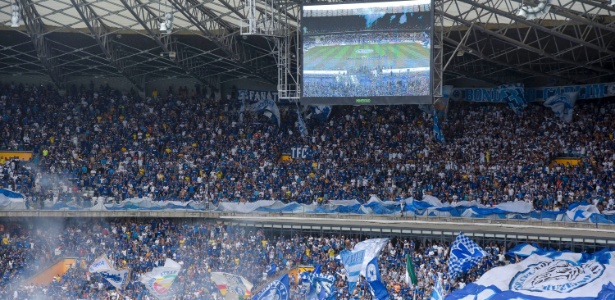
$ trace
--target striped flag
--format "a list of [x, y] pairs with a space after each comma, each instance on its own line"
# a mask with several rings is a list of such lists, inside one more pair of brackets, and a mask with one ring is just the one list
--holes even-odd
[[410, 285], [410, 286], [414, 286], [418, 283], [412, 259], [410, 255], [411, 254], [406, 254], [406, 279], [406, 283]]
[[346, 272], [348, 283], [348, 291], [352, 294], [357, 283], [361, 272], [363, 262], [365, 255], [365, 250], [353, 251], [344, 250], [340, 254], [341, 260]]

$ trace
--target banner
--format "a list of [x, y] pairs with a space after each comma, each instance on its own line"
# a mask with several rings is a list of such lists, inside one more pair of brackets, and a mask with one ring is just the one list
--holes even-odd
[[443, 300], [444, 298], [444, 291], [442, 287], [442, 278], [438, 278], [436, 281], [436, 285], [434, 287], [431, 295], [430, 300]]
[[341, 261], [344, 266], [346, 273], [348, 284], [348, 290], [350, 294], [352, 294], [359, 279], [360, 274], [361, 276], [362, 267], [366, 252], [365, 250], [358, 250], [354, 251], [344, 250], [340, 252]]
[[97, 258], [90, 266], [88, 270], [91, 273], [95, 273], [104, 271], [113, 270], [113, 267], [106, 254], [103, 254], [103, 255]]
[[[547, 99], [553, 96], [573, 92], [578, 92], [577, 100], [598, 99], [613, 96], [615, 96], [615, 81], [608, 83], [604, 83], [580, 85], [559, 86], [549, 87], [525, 88], [523, 96], [526, 102], [543, 102]], [[451, 95], [451, 100], [456, 101], [481, 102], [501, 103], [506, 102], [500, 99], [494, 88], [453, 88]]]
[[301, 137], [306, 137], [308, 133], [308, 130], [305, 123], [303, 119], [300, 111], [298, 107], [297, 106], [296, 112], [298, 117], [297, 126], [300, 133]]
[[221, 294], [225, 296], [226, 299], [238, 299], [251, 295], [251, 289], [253, 288], [253, 284], [244, 277], [228, 273], [220, 272], [211, 272], [211, 278], [218, 288]]
[[378, 300], [389, 300], [389, 295], [387, 290], [385, 286], [382, 282], [378, 264], [378, 257], [374, 257], [367, 265], [366, 274], [366, 279], [368, 282], [373, 295]]
[[118, 270], [113, 269], [104, 271], [97, 272], [118, 290], [122, 290], [124, 288], [128, 281], [130, 276], [130, 269], [124, 269]]
[[290, 153], [292, 158], [295, 159], [300, 159], [298, 158], [305, 159], [311, 159], [311, 155], [309, 155], [309, 150], [311, 149], [307, 146], [302, 146], [298, 147], [292, 147]]
[[574, 108], [577, 98], [578, 92], [571, 92], [569, 93], [565, 93], [560, 95], [556, 95], [549, 98], [544, 102], [544, 106], [550, 107], [558, 118], [563, 122], [569, 123], [572, 122]]
[[244, 100], [249, 102], [247, 103], [254, 103], [258, 102], [262, 100], [272, 100], [275, 102], [279, 102], [278, 92], [276, 91], [249, 90], [247, 89], [239, 89], [238, 92], [238, 100]]
[[168, 296], [170, 290], [173, 283], [176, 279], [181, 269], [181, 265], [171, 259], [167, 258], [163, 267], [156, 267], [151, 271], [142, 275], [139, 282], [142, 282], [148, 290], [150, 294], [159, 298], [161, 297]]
[[320, 264], [311, 272], [305, 272], [301, 274], [302, 281], [304, 285], [307, 285], [306, 300], [336, 300], [335, 283], [335, 277], [331, 275], [320, 274]]
[[515, 84], [506, 84], [502, 85], [497, 88], [500, 98], [503, 102], [507, 103], [512, 110], [517, 114], [520, 114], [523, 109], [527, 106], [527, 102], [524, 97], [524, 86], [520, 82]]
[[286, 274], [270, 283], [263, 289], [252, 297], [252, 300], [289, 300], [290, 290], [289, 281], [289, 276], [290, 275]]
[[[23, 204], [25, 202], [25, 198], [22, 194], [15, 192], [11, 191], [7, 189], [0, 188], [0, 207], [4, 208], [7, 207], [7, 208], [11, 206], [11, 204], [16, 203], [21, 203]], [[26, 207], [21, 208], [22, 205], [18, 207], [23, 210]]]
[[615, 277], [615, 266], [613, 261], [609, 252], [599, 252], [593, 255], [589, 255], [585, 253], [571, 253], [554, 251], [547, 255], [533, 254], [519, 263], [491, 269], [480, 277], [475, 283], [469, 284], [464, 288], [448, 295], [446, 299], [488, 299], [492, 300], [515, 299], [526, 299], [530, 300], [553, 299], [581, 300], [598, 299], [615, 299], [615, 287], [612, 282]]
[[483, 249], [470, 239], [460, 232], [451, 247], [448, 264], [449, 274], [453, 279], [462, 273], [468, 271], [478, 264], [487, 254]]

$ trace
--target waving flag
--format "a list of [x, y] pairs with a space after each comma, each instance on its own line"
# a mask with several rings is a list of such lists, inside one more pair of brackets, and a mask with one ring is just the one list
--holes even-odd
[[303, 137], [307, 136], [308, 132], [307, 128], [300, 111], [299, 110], [298, 106], [296, 111], [298, 117], [297, 126], [299, 131], [301, 135], [301, 137]]
[[521, 113], [522, 110], [527, 106], [527, 102], [524, 97], [524, 85], [520, 83], [516, 83], [512, 84], [505, 84], [500, 86], [496, 88], [497, 93], [502, 101], [507, 103], [512, 110], [517, 114]]
[[586, 221], [590, 219], [591, 215], [597, 213], [601, 213], [595, 205], [579, 205], [567, 211], [566, 214], [569, 219], [573, 221]]
[[365, 250], [365, 254], [364, 256], [360, 274], [363, 276], [366, 276], [366, 269], [369, 262], [375, 257], [379, 256], [383, 248], [389, 240], [389, 238], [377, 238], [373, 239], [370, 239], [357, 243], [353, 249], [353, 251]]
[[345, 250], [340, 252], [341, 261], [344, 266], [346, 273], [348, 284], [348, 291], [352, 294], [357, 283], [361, 274], [362, 267], [366, 251], [367, 250], [359, 250], [353, 251]]
[[252, 297], [252, 300], [289, 300], [290, 291], [289, 282], [289, 277], [287, 273], [276, 280], [270, 283], [263, 289]]
[[267, 99], [258, 102], [250, 106], [251, 110], [257, 113], [260, 113], [264, 115], [269, 118], [280, 126], [280, 113], [278, 108], [276, 104], [273, 100]]
[[441, 129], [441, 126], [438, 115], [437, 113], [434, 113], [433, 116], [434, 127], [433, 128], [435, 138], [438, 142], [443, 143], [445, 142], [445, 139]]
[[378, 257], [374, 257], [367, 265], [366, 275], [366, 279], [370, 286], [372, 293], [377, 300], [389, 300], [389, 295], [387, 290], [385, 286], [382, 282], [378, 264]]
[[103, 271], [97, 272], [105, 279], [118, 290], [122, 290], [127, 283], [130, 277], [130, 269], [124, 269], [118, 270], [112, 269], [110, 270]]
[[466, 272], [478, 264], [487, 254], [482, 248], [462, 233], [459, 234], [451, 247], [449, 260], [448, 262], [449, 274], [452, 278], [456, 278], [461, 273]]
[[415, 272], [414, 266], [411, 255], [410, 254], [406, 254], [406, 282], [408, 284], [411, 286], [415, 286], [418, 282]]
[[272, 263], [268, 266], [267, 271], [267, 275], [270, 276], [274, 276], [277, 271], [277, 265], [274, 263]]
[[25, 198], [22, 194], [6, 189], [4, 189], [0, 188], [0, 207], [5, 207], [10, 205], [15, 202], [23, 203], [25, 202]]
[[310, 273], [304, 272], [302, 277], [304, 281], [308, 286], [307, 293], [307, 300], [335, 300], [335, 277], [331, 275], [320, 274], [320, 265], [317, 265], [315, 269]]
[[313, 107], [312, 105], [313, 111], [312, 116], [321, 121], [322, 122], [326, 122], [329, 117], [331, 113], [332, 107], [328, 105], [314, 105]]
[[550, 107], [557, 117], [562, 121], [568, 123], [572, 122], [574, 107], [578, 96], [578, 92], [570, 92], [559, 95], [555, 95], [550, 97], [545, 101], [543, 105], [547, 107]]
[[151, 294], [159, 298], [161, 297], [168, 296], [173, 283], [176, 279], [181, 269], [181, 265], [171, 259], [167, 258], [163, 267], [156, 267], [151, 271], [147, 273], [143, 274], [140, 280], [145, 286]]
[[598, 300], [615, 299], [615, 288], [611, 282], [615, 276], [615, 266], [611, 260], [601, 257], [606, 255], [611, 256], [607, 251], [593, 255], [577, 253], [554, 252], [547, 255], [533, 254], [521, 262], [491, 269], [473, 284], [467, 284], [465, 288], [449, 294], [446, 299], [488, 299], [492, 300], [515, 299], [527, 299], [534, 300], [551, 299], [584, 300], [596, 299]]
[[225, 299], [239, 299], [245, 296], [250, 296], [253, 285], [250, 281], [241, 276], [236, 275], [228, 273], [218, 272], [212, 272], [211, 277], [214, 282], [220, 291], [222, 295], [226, 296]]
[[113, 270], [112, 264], [111, 263], [107, 257], [106, 254], [103, 254], [94, 261], [90, 266], [88, 270], [91, 273], [95, 273], [103, 271]]

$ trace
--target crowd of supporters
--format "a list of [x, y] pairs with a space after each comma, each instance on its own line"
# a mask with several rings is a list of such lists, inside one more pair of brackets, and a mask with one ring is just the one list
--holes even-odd
[[[180, 92], [141, 99], [124, 95], [108, 87], [75, 89], [62, 96], [47, 88], [16, 85], [2, 85], [0, 103], [0, 150], [33, 150], [33, 159], [28, 162], [0, 159], [0, 187], [24, 193], [30, 208], [41, 208], [43, 200], [70, 202], [86, 206], [101, 198], [115, 201], [147, 197], [157, 200], [197, 201], [215, 204], [221, 201], [245, 202], [268, 199], [306, 203], [323, 203], [331, 199], [355, 199], [366, 202], [372, 194], [385, 201], [430, 194], [446, 202], [473, 200], [488, 206], [515, 199], [532, 202], [537, 210], [564, 210], [570, 202], [594, 203], [601, 209], [614, 209], [615, 180], [613, 170], [615, 158], [614, 122], [615, 106], [612, 101], [579, 102], [575, 108], [575, 117], [571, 124], [559, 122], [548, 109], [538, 105], [531, 105], [517, 116], [506, 105], [453, 103], [444, 122], [445, 144], [434, 141], [432, 118], [415, 106], [393, 106], [335, 107], [327, 120], [307, 119], [308, 135], [302, 138], [295, 126], [296, 118], [295, 108], [283, 108], [280, 127], [261, 116], [247, 114], [242, 125], [238, 121], [238, 106], [214, 101], [204, 93], [189, 93], [187, 87]], [[581, 157], [581, 164], [571, 167], [552, 164], [552, 158], [562, 152]], [[293, 147], [307, 147], [306, 158], [289, 160], [279, 159]]]
[[[344, 249], [351, 249], [363, 239], [337, 234], [287, 236], [221, 224], [190, 221], [170, 221], [166, 219], [140, 220], [106, 220], [98, 221], [73, 219], [65, 223], [43, 220], [25, 225], [13, 224], [6, 225], [0, 250], [2, 255], [0, 262], [0, 299], [153, 299], [139, 278], [154, 267], [163, 264], [166, 258], [172, 258], [183, 267], [172, 289], [175, 296], [171, 299], [223, 299], [211, 278], [210, 272], [226, 272], [243, 276], [255, 285], [255, 291], [269, 281], [299, 265], [321, 265], [321, 273], [336, 276], [336, 299], [371, 299], [367, 284], [362, 279], [354, 295], [349, 294], [343, 268], [336, 256]], [[390, 292], [393, 299], [415, 299], [428, 299], [437, 278], [441, 275], [445, 291], [453, 291], [476, 279], [490, 268], [507, 263], [502, 245], [490, 244], [482, 245], [489, 255], [479, 266], [458, 278], [453, 279], [447, 276], [448, 242], [406, 239], [397, 237], [391, 239], [379, 258], [382, 279]], [[88, 266], [103, 253], [107, 255], [117, 268], [131, 268], [132, 278], [122, 291], [118, 291], [96, 273], [88, 273]], [[74, 257], [76, 261], [65, 274], [56, 274], [49, 285], [35, 285], [26, 279], [41, 271], [62, 257]], [[405, 279], [405, 255], [410, 253], [416, 268], [418, 284], [411, 288]], [[304, 299], [305, 291], [301, 284], [296, 284], [293, 277], [291, 285], [292, 299]], [[274, 271], [270, 270], [272, 263], [277, 267]]]
[[411, 32], [389, 31], [376, 31], [374, 32], [362, 32], [350, 33], [346, 32], [337, 34], [330, 34], [322, 35], [306, 36], [303, 41], [303, 48], [305, 52], [316, 46], [346, 45], [353, 44], [357, 45], [374, 44], [405, 43], [419, 42], [424, 43], [429, 43], [429, 35], [425, 32]]

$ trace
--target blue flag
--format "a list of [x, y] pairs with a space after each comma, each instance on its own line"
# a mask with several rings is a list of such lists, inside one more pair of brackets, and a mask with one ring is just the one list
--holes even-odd
[[302, 281], [308, 285], [307, 298], [309, 300], [335, 300], [335, 277], [331, 275], [320, 274], [321, 266], [317, 264], [315, 268], [311, 273], [305, 272], [301, 274]]
[[430, 299], [431, 300], [443, 300], [444, 298], [444, 291], [442, 287], [441, 280], [439, 277], [434, 288], [433, 289]]
[[501, 101], [506, 102], [509, 106], [516, 114], [520, 114], [523, 109], [527, 106], [527, 102], [524, 97], [524, 85], [521, 83], [516, 83], [512, 84], [505, 84], [500, 86], [495, 89], [499, 95]]
[[328, 105], [314, 105], [316, 106], [312, 106], [313, 112], [313, 116], [317, 119], [323, 122], [327, 121], [331, 113], [331, 109], [332, 107]]
[[277, 265], [275, 263], [271, 263], [268, 267], [267, 271], [267, 275], [270, 276], [275, 275], [275, 274], [277, 271]]
[[441, 129], [441, 125], [437, 113], [434, 113], [433, 115], [434, 127], [434, 129], [433, 127], [435, 137], [438, 142], [443, 143], [445, 142], [444, 136]]
[[358, 281], [365, 254], [365, 250], [353, 251], [345, 250], [340, 252], [341, 261], [345, 269], [348, 282], [348, 291], [352, 294], [356, 285]]
[[574, 107], [578, 96], [578, 92], [570, 92], [559, 95], [555, 95], [545, 100], [543, 106], [550, 107], [557, 117], [562, 121], [568, 123], [572, 122]]
[[470, 239], [460, 232], [451, 247], [449, 260], [448, 262], [449, 274], [452, 278], [456, 278], [461, 273], [468, 271], [479, 263], [487, 254], [483, 249]]
[[267, 285], [267, 286], [251, 298], [253, 300], [290, 300], [290, 296], [289, 277], [287, 273], [276, 280]]
[[379, 270], [378, 261], [377, 257], [375, 257], [367, 264], [366, 274], [366, 278], [370, 286], [370, 288], [375, 298], [379, 300], [388, 300], [389, 296], [388, 292], [381, 280], [381, 275]]
[[280, 113], [278, 107], [274, 101], [269, 99], [265, 99], [258, 102], [252, 105], [251, 105], [250, 109], [255, 112], [262, 114], [269, 118], [280, 126]]

